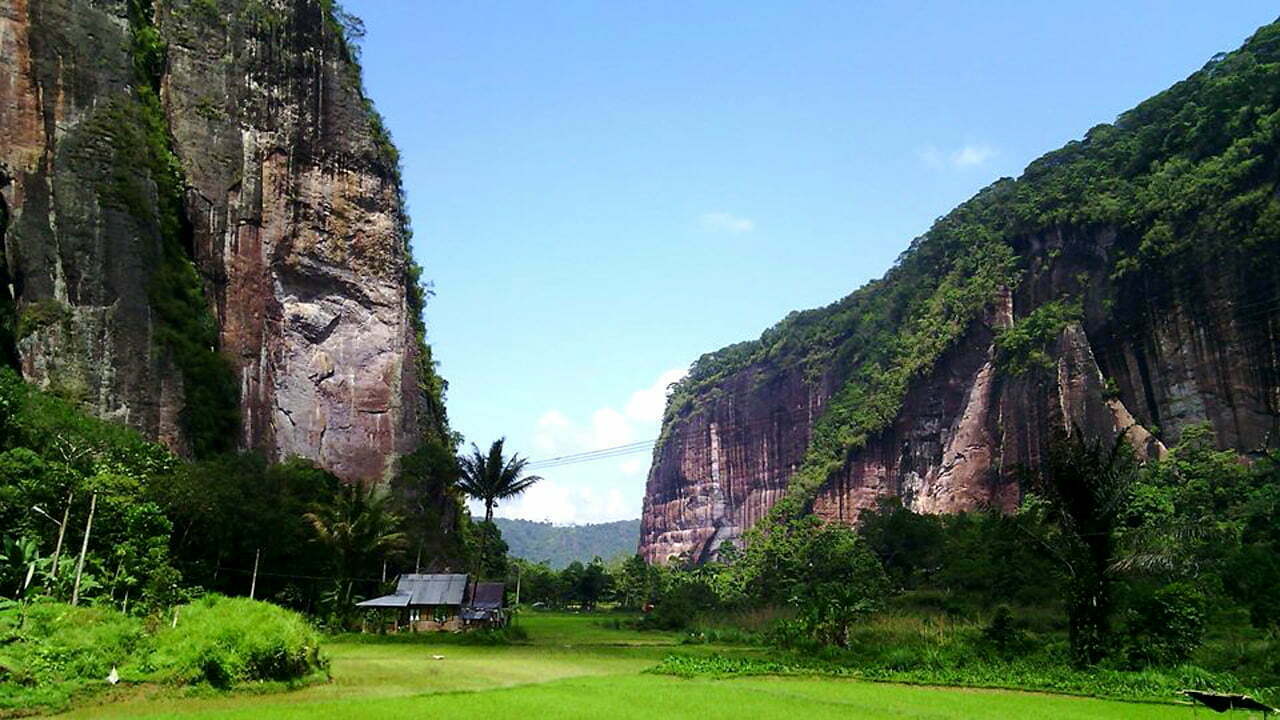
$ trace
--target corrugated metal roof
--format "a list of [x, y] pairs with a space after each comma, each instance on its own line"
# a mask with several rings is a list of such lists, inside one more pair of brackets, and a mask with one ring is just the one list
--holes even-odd
[[485, 609], [499, 608], [503, 607], [504, 584], [499, 582], [478, 583], [469, 607]]
[[464, 574], [407, 574], [400, 577], [397, 588], [397, 594], [407, 593], [411, 596], [410, 605], [462, 605], [468, 576]]
[[407, 607], [412, 597], [408, 594], [398, 593], [375, 598], [358, 603], [356, 607], [381, 608], [394, 608]]
[[462, 605], [468, 583], [468, 574], [404, 574], [399, 577], [396, 591], [392, 594], [357, 603], [357, 607], [382, 608], [400, 608], [412, 606]]

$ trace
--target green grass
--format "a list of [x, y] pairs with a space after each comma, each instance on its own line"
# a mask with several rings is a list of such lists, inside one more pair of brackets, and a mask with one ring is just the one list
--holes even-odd
[[[740, 720], [744, 717], [864, 718], [1016, 718], [1020, 720], [1090, 718], [1149, 718], [1192, 717], [1191, 710], [1161, 705], [1126, 704], [1084, 698], [991, 691], [969, 691], [873, 684], [854, 681], [777, 678], [720, 681], [671, 679], [651, 676], [624, 675], [572, 678], [484, 692], [464, 692], [375, 699], [361, 698], [319, 704], [301, 703], [271, 707], [270, 718], [490, 718], [515, 717], [546, 718], [684, 718]], [[147, 717], [263, 718], [265, 710], [242, 703], [238, 708], [204, 709], [192, 714], [170, 709]]]
[[680, 634], [611, 629], [618, 616], [535, 613], [519, 619], [530, 635], [530, 643], [504, 646], [473, 646], [433, 642], [431, 635], [415, 639], [341, 636], [324, 645], [331, 662], [332, 681], [285, 693], [260, 694], [203, 692], [195, 694], [145, 687], [117, 689], [110, 703], [80, 708], [66, 717], [80, 718], [370, 718], [473, 717], [618, 718], [689, 717], [704, 720], [750, 717], [862, 718], [897, 717], [956, 718], [1191, 718], [1190, 710], [1169, 705], [1140, 704], [1031, 693], [921, 687], [817, 677], [680, 678], [643, 673], [670, 654], [738, 653], [746, 657], [762, 657], [763, 650], [710, 645], [680, 646]]

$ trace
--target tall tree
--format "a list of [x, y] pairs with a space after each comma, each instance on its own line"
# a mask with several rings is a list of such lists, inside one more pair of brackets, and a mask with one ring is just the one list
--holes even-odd
[[497, 501], [519, 495], [542, 478], [535, 476], [524, 476], [524, 470], [528, 460], [514, 453], [510, 458], [504, 456], [505, 437], [493, 442], [487, 454], [483, 453], [473, 442], [471, 455], [460, 456], [458, 460], [461, 477], [459, 488], [470, 497], [483, 501], [485, 505], [485, 522], [491, 522]]
[[350, 603], [354, 580], [362, 575], [372, 577], [384, 556], [403, 547], [405, 534], [397, 529], [401, 519], [390, 510], [390, 498], [386, 493], [357, 484], [341, 486], [332, 502], [316, 506], [312, 511], [305, 514], [304, 518], [314, 529], [317, 541], [328, 549], [340, 583], [341, 602], [344, 607]]
[[1104, 657], [1109, 642], [1114, 564], [1117, 558], [1117, 532], [1123, 519], [1131, 491], [1138, 478], [1138, 463], [1123, 431], [1111, 441], [1086, 437], [1078, 427], [1070, 437], [1058, 438], [1051, 449], [1048, 467], [1040, 487], [1053, 510], [1062, 532], [1060, 557], [1068, 571], [1071, 594], [1068, 601], [1069, 639], [1076, 664], [1082, 666], [1092, 665]]

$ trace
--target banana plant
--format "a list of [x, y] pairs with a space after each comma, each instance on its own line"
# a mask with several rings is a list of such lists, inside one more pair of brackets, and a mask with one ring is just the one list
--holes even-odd
[[19, 597], [25, 594], [31, 583], [37, 565], [40, 559], [37, 539], [30, 537], [23, 537], [19, 538], [5, 537], [0, 547], [0, 566], [4, 567], [4, 578], [16, 578], [16, 590], [15, 597]]

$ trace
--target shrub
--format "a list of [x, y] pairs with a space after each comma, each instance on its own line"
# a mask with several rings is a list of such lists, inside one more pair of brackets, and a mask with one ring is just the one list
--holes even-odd
[[0, 645], [4, 645], [11, 669], [22, 673], [37, 682], [50, 682], [86, 678], [105, 678], [113, 667], [124, 665], [146, 639], [141, 622], [109, 608], [95, 607], [72, 607], [61, 603], [36, 602], [23, 609], [16, 602], [0, 612]]
[[718, 607], [718, 598], [714, 590], [705, 580], [698, 578], [690, 578], [677, 582], [658, 602], [651, 613], [643, 618], [639, 623], [640, 629], [684, 630], [700, 615]]
[[105, 686], [104, 680], [113, 667], [122, 666], [145, 647], [146, 638], [141, 621], [107, 608], [77, 607], [51, 602], [38, 602], [25, 606], [15, 602], [0, 600], [0, 716], [7, 708], [27, 712], [38, 708], [58, 709], [64, 706], [71, 695], [87, 685]]
[[1202, 642], [1205, 629], [1205, 597], [1197, 588], [1185, 583], [1174, 583], [1162, 587], [1138, 602], [1129, 617], [1127, 655], [1131, 662], [1139, 664], [1173, 665], [1185, 662]]
[[987, 626], [983, 628], [982, 635], [985, 642], [1000, 655], [1007, 656], [1017, 651], [1023, 647], [1026, 641], [1025, 634], [1016, 626], [1012, 612], [1007, 605], [1000, 605], [995, 610], [991, 620]]
[[211, 595], [179, 608], [177, 627], [162, 629], [155, 637], [155, 652], [146, 663], [157, 679], [169, 682], [190, 684], [205, 683], [221, 688], [244, 682], [297, 680], [327, 667], [327, 662], [319, 652], [320, 635], [298, 614], [265, 602]]

